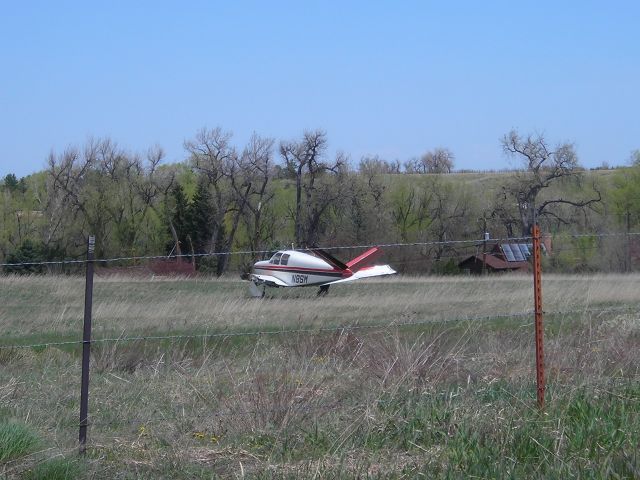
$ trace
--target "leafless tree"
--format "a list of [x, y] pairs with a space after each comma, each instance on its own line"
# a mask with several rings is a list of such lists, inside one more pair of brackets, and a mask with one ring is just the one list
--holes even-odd
[[297, 246], [315, 246], [318, 242], [323, 218], [329, 207], [346, 193], [336, 182], [332, 182], [330, 176], [338, 176], [344, 172], [347, 164], [344, 154], [337, 154], [335, 160], [331, 163], [326, 162], [327, 137], [326, 132], [320, 130], [304, 132], [303, 137], [300, 141], [280, 142], [280, 153], [285, 163], [287, 169], [296, 182], [296, 194], [295, 209], [293, 213], [294, 221], [295, 241]]
[[377, 155], [372, 157], [366, 156], [361, 159], [358, 166], [358, 172], [368, 175], [393, 174], [400, 174], [400, 162], [397, 160], [389, 162], [377, 156]]
[[437, 148], [432, 151], [427, 152], [419, 159], [424, 173], [451, 173], [454, 165], [454, 156], [452, 152], [445, 148]]
[[224, 131], [219, 127], [212, 129], [202, 128], [196, 135], [194, 139], [185, 142], [184, 146], [190, 156], [190, 164], [195, 170], [206, 178], [213, 193], [212, 218], [213, 223], [210, 253], [225, 253], [228, 249], [229, 240], [225, 233], [225, 218], [227, 214], [236, 208], [236, 195], [229, 182], [229, 176], [235, 173], [234, 164], [237, 160], [237, 153], [230, 141], [233, 134]]
[[148, 243], [147, 232], [143, 227], [148, 218], [148, 211], [154, 207], [163, 188], [161, 184], [156, 182], [156, 172], [163, 157], [163, 151], [158, 147], [150, 150], [146, 159], [127, 153], [108, 138], [100, 140], [90, 139], [83, 149], [69, 148], [60, 155], [51, 153], [48, 159], [48, 196], [45, 209], [49, 222], [43, 242], [46, 247], [64, 232], [66, 237], [81, 246], [87, 233], [96, 235], [96, 247], [99, 253], [104, 253], [109, 248], [135, 253], [136, 247]]
[[428, 210], [432, 199], [431, 193], [418, 188], [410, 184], [401, 184], [393, 193], [390, 204], [393, 221], [402, 242], [414, 241], [419, 230], [429, 225], [430, 221]]
[[566, 225], [570, 223], [559, 207], [566, 206], [582, 209], [593, 208], [601, 201], [602, 197], [596, 186], [592, 185], [590, 194], [578, 199], [552, 198], [544, 194], [549, 187], [559, 182], [575, 182], [581, 186], [582, 173], [573, 144], [565, 143], [551, 147], [543, 135], [530, 135], [523, 137], [513, 130], [502, 138], [501, 142], [503, 150], [507, 156], [517, 159], [523, 163], [524, 170], [515, 174], [513, 182], [503, 188], [503, 195], [506, 200], [511, 199], [515, 200], [518, 211], [522, 235], [526, 236], [530, 234], [532, 226], [538, 217], [551, 218]]
[[446, 252], [455, 252], [456, 245], [443, 243], [454, 238], [463, 238], [469, 234], [470, 227], [468, 220], [472, 205], [472, 200], [463, 186], [446, 181], [441, 177], [434, 177], [429, 179], [427, 190], [430, 194], [427, 207], [429, 222], [427, 231], [429, 239], [434, 239], [438, 241], [429, 251], [429, 256], [439, 261]]
[[272, 218], [269, 218], [269, 208], [275, 194], [270, 184], [273, 177], [273, 150], [274, 140], [270, 138], [263, 138], [254, 133], [238, 159], [238, 169], [251, 187], [246, 198], [246, 206], [243, 217], [247, 231], [250, 250], [261, 250], [265, 247], [264, 242], [273, 236], [274, 223]]
[[410, 174], [415, 173], [424, 174], [428, 173], [435, 174], [451, 173], [454, 165], [454, 155], [449, 149], [443, 148], [437, 148], [432, 151], [427, 152], [419, 158], [414, 156], [404, 163], [405, 172]]

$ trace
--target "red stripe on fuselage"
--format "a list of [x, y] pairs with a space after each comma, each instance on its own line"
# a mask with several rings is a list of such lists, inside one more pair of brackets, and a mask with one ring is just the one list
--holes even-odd
[[346, 277], [353, 275], [350, 270], [329, 269], [322, 269], [303, 267], [286, 266], [270, 265], [262, 265], [254, 268], [259, 269], [270, 270], [288, 273], [299, 273], [300, 271], [305, 272], [321, 274], [328, 274], [332, 275], [339, 274]]

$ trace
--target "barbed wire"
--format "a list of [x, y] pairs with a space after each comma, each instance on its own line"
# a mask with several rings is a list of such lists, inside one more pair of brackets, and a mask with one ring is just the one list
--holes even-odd
[[[357, 331], [362, 330], [378, 330], [426, 326], [425, 325], [470, 322], [481, 322], [529, 317], [535, 314], [533, 310], [516, 312], [479, 316], [448, 317], [440, 318], [436, 317], [418, 321], [408, 321], [383, 324], [346, 325], [327, 327], [290, 328], [267, 330], [222, 332], [195, 334], [165, 335], [145, 335], [98, 338], [87, 341], [79, 340], [25, 344], [0, 345], [0, 349], [15, 349], [42, 348], [88, 344], [158, 341], [176, 340], [212, 339], [241, 337], [274, 336], [296, 334], [314, 334]], [[616, 307], [585, 308], [569, 310], [544, 311], [543, 314], [555, 316], [560, 315], [624, 312], [631, 312], [640, 311], [640, 304]]]
[[[278, 249], [248, 250], [221, 252], [215, 252], [184, 254], [158, 255], [134, 256], [124, 256], [104, 258], [99, 258], [92, 260], [95, 263], [113, 263], [123, 261], [140, 260], [174, 259], [181, 258], [222, 256], [268, 254], [288, 247]], [[384, 248], [446, 245], [461, 244], [472, 244], [485, 241], [481, 240], [467, 239], [469, 240], [452, 240], [421, 242], [404, 242], [373, 244], [349, 245], [300, 248], [296, 248], [295, 251], [308, 252], [312, 252], [318, 250], [338, 250], [371, 248], [375, 247]], [[0, 263], [1, 267], [35, 266], [45, 265], [84, 264], [90, 260], [84, 259], [70, 259], [68, 260], [54, 260], [7, 263]], [[510, 238], [509, 241], [531, 239], [531, 237]], [[494, 239], [492, 241], [505, 241], [508, 239]]]
[[[371, 244], [345, 245], [302, 248], [294, 249], [303, 252], [312, 252], [316, 250], [323, 250], [330, 251], [371, 248], [375, 247], [386, 248], [419, 247], [457, 245], [479, 246], [485, 243], [515, 242], [532, 241], [532, 236], [522, 236], [518, 237], [504, 237], [484, 239], [449, 240], [417, 242], [402, 242]], [[217, 257], [241, 255], [259, 255], [270, 254], [278, 250], [286, 249], [287, 247], [276, 249], [246, 250], [223, 252], [214, 252], [183, 254], [159, 255], [127, 256], [110, 257], [93, 259], [93, 263], [114, 263], [132, 261], [190, 258]], [[13, 268], [33, 266], [63, 265], [81, 265], [90, 261], [86, 259], [63, 259], [61, 260], [43, 260], [20, 262], [6, 262], [0, 263], [0, 267]], [[639, 236], [640, 232], [616, 232], [602, 233], [592, 233], [572, 234], [559, 237], [556, 241], [560, 241], [564, 238], [577, 238], [592, 237], [597, 238], [621, 236]]]
[[476, 317], [471, 316], [445, 319], [433, 318], [429, 320], [397, 322], [386, 324], [342, 325], [343, 326], [295, 328], [251, 331], [243, 331], [172, 335], [151, 335], [104, 338], [99, 338], [88, 341], [79, 340], [30, 344], [0, 345], [0, 349], [41, 348], [60, 346], [81, 345], [87, 343], [91, 344], [142, 341], [184, 340], [195, 339], [209, 339], [239, 337], [269, 336], [278, 335], [323, 333], [332, 332], [400, 328], [414, 326], [423, 326], [428, 324], [470, 321], [485, 321], [493, 319], [514, 318], [531, 315], [533, 311], [491, 315]]

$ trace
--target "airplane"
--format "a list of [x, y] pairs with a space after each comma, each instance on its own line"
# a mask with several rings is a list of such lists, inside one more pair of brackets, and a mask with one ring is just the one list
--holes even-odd
[[345, 264], [324, 250], [316, 248], [304, 251], [292, 250], [281, 250], [274, 254], [269, 260], [259, 261], [254, 264], [253, 271], [249, 276], [251, 296], [262, 298], [265, 294], [265, 287], [298, 287], [319, 286], [318, 295], [326, 295], [330, 285], [353, 281], [359, 279], [398, 273], [388, 265], [381, 265], [365, 266], [382, 251], [377, 246], [368, 250]]

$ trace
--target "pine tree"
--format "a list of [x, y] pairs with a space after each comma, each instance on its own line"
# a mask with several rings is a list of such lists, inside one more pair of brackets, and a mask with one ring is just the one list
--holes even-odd
[[210, 244], [214, 228], [214, 208], [212, 204], [212, 198], [205, 181], [199, 181], [197, 187], [193, 200], [189, 207], [189, 218], [191, 239], [196, 253], [206, 253]]
[[[180, 247], [183, 253], [189, 251], [189, 245], [187, 238], [190, 233], [189, 205], [183, 189], [181, 185], [176, 184], [171, 192], [172, 204], [169, 214], [171, 223], [176, 232]], [[176, 246], [172, 244], [172, 249]]]
[[[204, 178], [198, 182], [195, 195], [189, 209], [190, 233], [193, 244], [194, 251], [197, 253], [209, 253], [212, 249], [213, 235], [216, 230], [215, 226], [215, 208], [211, 193]], [[197, 257], [196, 261], [199, 270], [203, 272], [210, 271], [217, 271], [218, 261], [218, 257], [212, 256], [210, 257]]]

